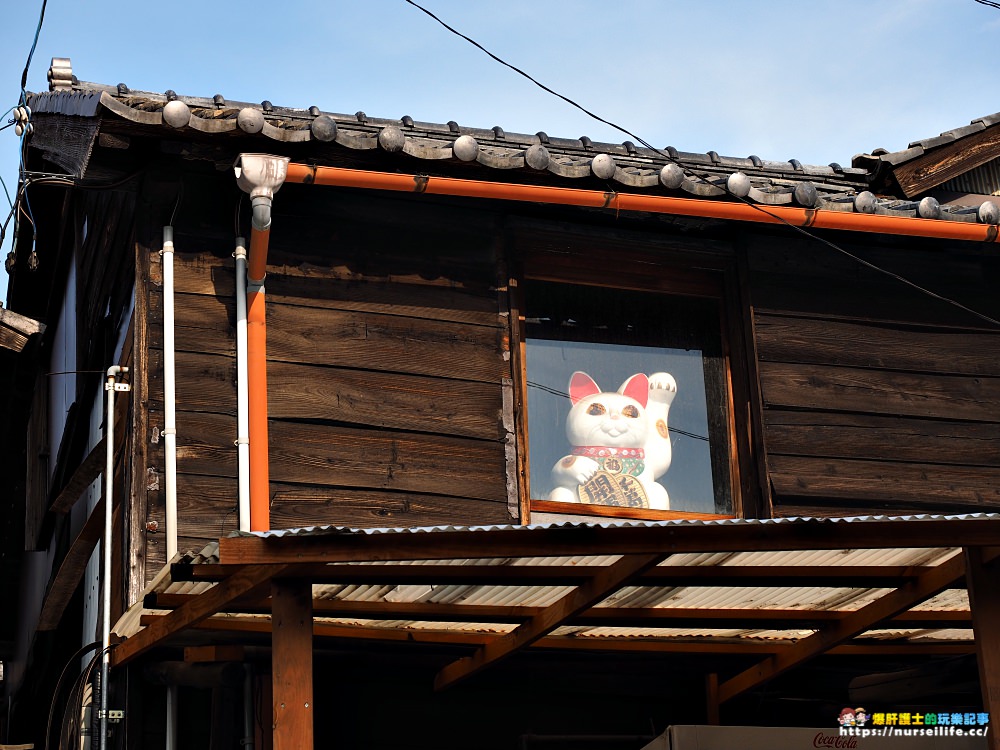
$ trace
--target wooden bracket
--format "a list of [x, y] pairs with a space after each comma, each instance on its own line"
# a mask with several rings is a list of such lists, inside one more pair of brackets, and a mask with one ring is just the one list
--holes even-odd
[[466, 679], [490, 665], [530, 645], [557, 628], [564, 622], [601, 601], [649, 568], [655, 566], [665, 558], [665, 554], [641, 555], [625, 555], [615, 563], [603, 569], [595, 576], [509, 633], [482, 646], [473, 655], [448, 664], [435, 677], [435, 689], [439, 690]]

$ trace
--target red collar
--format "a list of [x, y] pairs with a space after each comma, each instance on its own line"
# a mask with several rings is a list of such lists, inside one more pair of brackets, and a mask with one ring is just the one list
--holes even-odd
[[602, 458], [615, 456], [625, 458], [636, 458], [640, 459], [644, 458], [644, 450], [641, 448], [622, 448], [599, 446], [576, 446], [571, 452], [572, 455], [576, 455]]

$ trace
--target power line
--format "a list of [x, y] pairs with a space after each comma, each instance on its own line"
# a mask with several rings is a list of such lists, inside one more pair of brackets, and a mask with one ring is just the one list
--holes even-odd
[[[902, 276], [863, 259], [832, 242], [822, 238], [790, 222], [762, 206], [732, 192], [724, 185], [720, 186], [710, 182], [708, 173], [699, 174], [693, 170], [686, 170], [704, 182], [723, 189], [727, 195], [735, 199], [809, 238], [815, 240], [872, 270], [885, 275], [914, 289], [919, 292], [960, 309], [1000, 328], [1000, 320], [996, 319], [969, 307], [955, 300], [932, 291]], [[570, 98], [545, 85], [521, 69], [507, 62], [470, 37], [460, 32], [445, 22], [436, 15], [413, 0], [404, 1], [426, 14], [450, 32], [465, 40], [502, 65], [514, 71], [548, 93], [564, 101], [588, 116], [631, 137], [648, 149], [658, 154], [672, 163], [678, 164], [679, 160], [627, 129], [592, 112]], [[975, 0], [983, 4], [1000, 9], [1000, 3], [993, 0]]]
[[[555, 396], [562, 398], [569, 399], [570, 397], [568, 393], [544, 384], [534, 381], [527, 381], [528, 388], [534, 388]], [[668, 426], [668, 431], [701, 441], [710, 442], [708, 437], [670, 426]]]
[[26, 90], [28, 74], [30, 66], [32, 60], [43, 23], [47, 4], [47, 0], [43, 0], [38, 21], [33, 40], [22, 74], [21, 81], [21, 105], [26, 104]]
[[975, 0], [977, 3], [1000, 10], [1000, 3], [996, 2], [993, 0]]

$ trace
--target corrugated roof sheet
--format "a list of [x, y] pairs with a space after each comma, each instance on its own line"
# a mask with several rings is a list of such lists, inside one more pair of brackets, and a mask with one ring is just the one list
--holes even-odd
[[622, 528], [659, 527], [667, 525], [698, 526], [732, 526], [824, 524], [842, 524], [863, 523], [875, 521], [897, 523], [931, 520], [956, 520], [987, 519], [1000, 520], [1000, 513], [968, 513], [956, 514], [873, 515], [844, 517], [790, 517], [755, 519], [730, 518], [712, 519], [677, 519], [650, 521], [612, 519], [592, 522], [564, 521], [528, 525], [502, 524], [471, 526], [443, 525], [419, 527], [385, 527], [357, 528], [329, 525], [251, 532], [233, 532], [230, 536], [282, 537], [291, 536], [321, 536], [343, 534], [355, 535], [400, 534], [419, 534], [458, 531], [487, 531], [570, 528]]

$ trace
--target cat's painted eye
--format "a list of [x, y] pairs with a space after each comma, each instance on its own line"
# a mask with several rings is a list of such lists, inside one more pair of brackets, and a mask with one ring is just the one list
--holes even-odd
[[621, 412], [623, 416], [630, 418], [639, 418], [639, 411], [637, 407], [633, 405], [626, 405]]
[[589, 406], [587, 410], [587, 414], [596, 416], [598, 415], [602, 415], [606, 413], [606, 408], [601, 404], [595, 402]]

